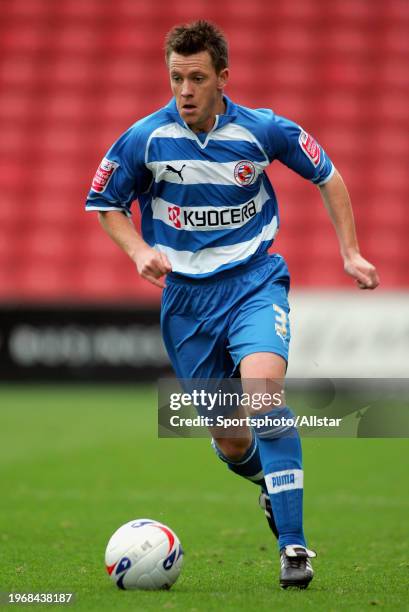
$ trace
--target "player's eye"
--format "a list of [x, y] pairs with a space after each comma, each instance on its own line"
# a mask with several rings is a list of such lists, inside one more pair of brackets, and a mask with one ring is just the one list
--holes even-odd
[[172, 77], [171, 77], [174, 82], [179, 83], [182, 81], [181, 77], [177, 75], [172, 75]]

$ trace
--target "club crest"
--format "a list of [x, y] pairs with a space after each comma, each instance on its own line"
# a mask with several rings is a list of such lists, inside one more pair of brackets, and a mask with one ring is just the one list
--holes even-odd
[[236, 181], [239, 185], [246, 186], [251, 185], [254, 181], [256, 177], [256, 169], [254, 165], [251, 161], [246, 160], [242, 160], [235, 165], [234, 172], [234, 176]]

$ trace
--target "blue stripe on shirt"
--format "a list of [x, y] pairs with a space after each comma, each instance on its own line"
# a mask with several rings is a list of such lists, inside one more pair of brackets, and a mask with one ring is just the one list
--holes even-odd
[[153, 184], [151, 190], [153, 198], [159, 197], [173, 204], [184, 206], [217, 206], [224, 207], [233, 205], [238, 206], [256, 197], [260, 189], [261, 184], [260, 179], [252, 185], [246, 187], [231, 185], [205, 184], [191, 184], [187, 185], [163, 181]]
[[148, 152], [148, 162], [185, 160], [189, 159], [196, 160], [214, 161], [220, 163], [232, 162], [242, 160], [249, 160], [255, 162], [264, 162], [265, 158], [257, 145], [253, 143], [244, 141], [237, 141], [209, 140], [204, 151], [195, 140], [184, 138], [153, 138], [150, 144]]

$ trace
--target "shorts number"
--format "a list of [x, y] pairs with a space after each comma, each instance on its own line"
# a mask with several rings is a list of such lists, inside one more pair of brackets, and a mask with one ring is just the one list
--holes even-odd
[[276, 304], [273, 304], [273, 308], [276, 313], [275, 318], [276, 318], [275, 329], [277, 334], [285, 338], [287, 334], [287, 328], [288, 322], [287, 313], [280, 307]]

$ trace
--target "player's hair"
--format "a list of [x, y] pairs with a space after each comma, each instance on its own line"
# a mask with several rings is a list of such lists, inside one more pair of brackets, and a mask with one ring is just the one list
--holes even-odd
[[198, 53], [204, 51], [208, 51], [211, 57], [213, 65], [217, 73], [228, 66], [228, 46], [226, 38], [223, 32], [214, 24], [206, 20], [199, 20], [192, 23], [179, 25], [172, 28], [165, 37], [165, 49], [166, 61], [168, 62], [170, 54], [174, 52], [178, 54], [186, 56]]

